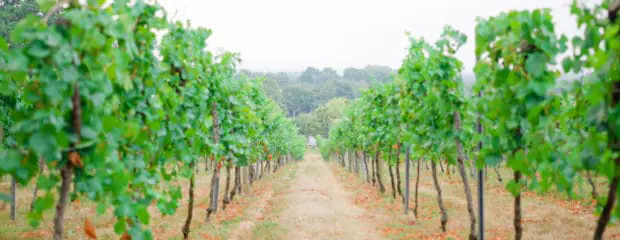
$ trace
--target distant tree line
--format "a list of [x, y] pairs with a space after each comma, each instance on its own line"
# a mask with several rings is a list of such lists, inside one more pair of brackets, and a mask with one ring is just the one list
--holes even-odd
[[242, 70], [238, 73], [244, 75], [251, 77], [264, 77], [263, 86], [269, 96], [274, 100], [292, 117], [296, 117], [304, 113], [309, 113], [316, 109], [330, 100], [336, 98], [354, 99], [360, 96], [360, 90], [365, 88], [372, 83], [383, 83], [391, 81], [392, 74], [396, 71], [386, 66], [369, 65], [363, 68], [345, 68], [342, 75], [332, 68], [326, 68], [320, 69], [313, 67], [308, 67], [302, 73], [282, 72], [254, 72], [247, 70]]
[[316, 136], [328, 137], [330, 127], [339, 121], [344, 114], [344, 110], [349, 104], [351, 100], [340, 97], [332, 99], [321, 105], [313, 111], [309, 113], [303, 113], [294, 118], [295, 122], [297, 125], [301, 134]]

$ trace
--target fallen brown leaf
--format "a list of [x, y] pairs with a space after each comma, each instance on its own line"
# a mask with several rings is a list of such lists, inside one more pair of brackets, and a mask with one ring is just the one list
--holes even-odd
[[84, 224], [84, 231], [87, 237], [91, 239], [97, 239], [96, 230], [95, 232], [95, 227], [92, 223], [88, 218], [86, 218]]

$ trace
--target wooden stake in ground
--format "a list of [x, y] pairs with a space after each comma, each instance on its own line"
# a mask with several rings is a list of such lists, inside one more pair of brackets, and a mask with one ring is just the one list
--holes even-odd
[[415, 198], [414, 215], [417, 219], [418, 213], [418, 191], [419, 187], [420, 171], [420, 167], [422, 158], [419, 158], [417, 162], [417, 170], [415, 188]]
[[357, 168], [356, 161], [355, 152], [354, 150], [350, 150], [351, 158], [350, 157], [351, 161], [351, 172], [353, 173], [357, 173], [356, 168]]
[[271, 171], [271, 165], [273, 160], [270, 160], [266, 162], [264, 173], [265, 173], [265, 176], [269, 174]]
[[280, 157], [281, 156], [277, 156], [275, 160], [274, 161], [273, 159], [274, 163], [273, 173], [275, 173], [279, 167]]
[[388, 163], [388, 170], [390, 178], [392, 193], [393, 198], [396, 199], [396, 195], [397, 191], [395, 186], [395, 182], [394, 177], [393, 168], [392, 164]]
[[[515, 240], [521, 240], [523, 235], [522, 219], [521, 206], [521, 190], [519, 189], [515, 197], [514, 198], [514, 219], [513, 223], [515, 230]], [[514, 171], [514, 182], [518, 184], [520, 183], [521, 176], [521, 172], [519, 171]], [[521, 137], [522, 132], [520, 127], [517, 127], [516, 131], [518, 136]], [[518, 148], [516, 150], [511, 153], [514, 154], [522, 149]], [[497, 167], [496, 165], [496, 169], [497, 171]], [[526, 154], [525, 152], [524, 155]]]
[[264, 175], [263, 170], [264, 160], [259, 159], [256, 168], [257, 166], [257, 179], [262, 179], [263, 175]]
[[433, 180], [437, 193], [437, 199], [438, 205], [440, 209], [441, 215], [441, 228], [444, 233], [447, 231], [447, 227], [448, 217], [447, 212], [444, 206], [442, 197], [442, 193], [441, 188], [438, 181], [436, 168], [436, 164], [435, 162], [431, 160], [431, 165]]
[[348, 150], [350, 151], [347, 151], [348, 162], [349, 166], [347, 167], [349, 167], [349, 171], [353, 173], [354, 173], [354, 164], [353, 160], [352, 150]]
[[591, 196], [593, 200], [599, 199], [598, 198], [598, 194], [596, 188], [596, 186], [594, 182], [592, 177], [591, 176], [591, 172], [589, 171], [586, 172], [586, 177], [588, 182], [592, 189], [592, 191]]
[[395, 172], [396, 174], [396, 186], [397, 192], [399, 196], [403, 197], [400, 172], [400, 163], [399, 159], [400, 155], [399, 153], [396, 158]]
[[191, 223], [193, 217], [194, 199], [195, 177], [194, 164], [192, 161], [189, 166], [192, 170], [192, 174], [190, 178], [189, 194], [188, 207], [188, 214], [186, 220], [182, 229], [182, 232], [185, 240], [189, 239], [189, 235]]
[[[213, 167], [213, 173], [211, 181], [210, 192], [210, 202], [209, 206], [207, 210], [206, 221], [208, 222], [210, 218], [211, 214], [217, 211], [218, 194], [219, 190], [219, 185], [220, 167], [221, 166], [217, 165]], [[213, 120], [213, 131], [214, 145], [217, 145], [219, 142], [219, 120], [217, 112], [217, 103], [213, 102], [211, 112]], [[214, 158], [217, 162], [218, 157], [214, 154]]]
[[357, 151], [353, 150], [352, 152], [354, 165], [354, 173], [358, 174], [360, 173], [359, 171], [359, 167], [358, 156]]
[[376, 174], [377, 182], [379, 186], [379, 190], [382, 194], [383, 193], [385, 192], [385, 188], [382, 182], [381, 175], [380, 170], [381, 172], [380, 164], [379, 160], [380, 152], [379, 148], [377, 147], [375, 155], [375, 160], [374, 158], [376, 169]]
[[362, 157], [363, 165], [365, 173], [365, 179], [369, 184], [370, 182], [370, 176], [369, 171], [368, 164], [366, 156], [366, 152], [364, 151], [362, 151]]
[[391, 148], [389, 152], [389, 157], [387, 162], [389, 175], [390, 177], [392, 193], [393, 198], [396, 199], [396, 190], [395, 185], [394, 174], [392, 169], [393, 167], [391, 163], [393, 155], [393, 152]]
[[[66, 204], [73, 175], [73, 162], [79, 162], [79, 153], [73, 150], [66, 155], [68, 160], [61, 169], [61, 185], [59, 195], [59, 199], [56, 206], [56, 214], [54, 218], [54, 239], [59, 240], [63, 239], [64, 229], [64, 215], [66, 208]], [[82, 123], [82, 113], [80, 96], [78, 84], [74, 83], [74, 92], [71, 100], [72, 102], [71, 121], [72, 129], [76, 136], [76, 141], [70, 144], [72, 149], [73, 149], [80, 143]]]
[[[514, 202], [514, 219], [515, 235], [515, 239], [518, 240], [522, 239], [523, 228], [521, 223], [522, 219], [521, 208], [521, 198], [520, 189], [519, 191], [515, 197]], [[514, 182], [519, 183], [521, 176], [521, 172], [515, 170], [514, 175]]]
[[376, 186], [376, 166], [374, 158], [370, 160], [371, 164], [372, 176], [371, 175], [372, 185], [375, 186]]
[[404, 214], [407, 215], [409, 207], [410, 179], [410, 148], [409, 145], [406, 149], [405, 160], [405, 189], [404, 200], [403, 204]]
[[[457, 134], [455, 137], [455, 139], [457, 150], [457, 161], [459, 172], [461, 176], [464, 187], [467, 203], [467, 209], [469, 214], [470, 220], [470, 231], [469, 240], [477, 240], [476, 231], [476, 220], [471, 192], [470, 186], [468, 180], [466, 169], [464, 165], [464, 156], [462, 144]], [[459, 112], [455, 110], [454, 117], [454, 128], [458, 133], [461, 129], [461, 117]]]
[[233, 188], [231, 191], [230, 195], [230, 199], [231, 203], [233, 201], [236, 194], [241, 192], [241, 169], [239, 166], [235, 166], [235, 179]]
[[16, 220], [16, 180], [14, 176], [12, 177], [11, 178], [11, 199], [10, 214], [10, 218], [12, 221]]
[[227, 206], [230, 202], [230, 191], [229, 193], [230, 188], [231, 176], [232, 163], [230, 159], [227, 159], [226, 169], [226, 173], [225, 188], [223, 202], [222, 208], [225, 210]]
[[[254, 181], [255, 176], [253, 164], [250, 164], [248, 167], [248, 184], [245, 186], [249, 186], [247, 188], [247, 192], [250, 192]], [[256, 164], [258, 164], [257, 162]]]
[[[241, 167], [237, 166], [239, 168], [237, 169], [236, 170], [236, 182], [238, 182], [237, 187], [237, 193], [240, 194], [242, 193], [243, 185], [244, 182], [242, 178], [242, 174], [243, 172]], [[233, 200], [232, 198], [231, 196], [231, 200]]]

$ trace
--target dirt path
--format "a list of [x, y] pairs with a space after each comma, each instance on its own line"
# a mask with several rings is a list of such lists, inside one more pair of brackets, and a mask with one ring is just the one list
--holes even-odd
[[353, 203], [353, 195], [340, 184], [327, 164], [315, 153], [309, 153], [304, 161], [299, 163], [298, 170], [289, 191], [282, 195], [280, 200], [285, 201], [285, 208], [278, 214], [278, 224], [284, 228], [287, 235], [286, 239], [381, 239], [376, 231], [376, 226], [365, 220], [368, 213]]

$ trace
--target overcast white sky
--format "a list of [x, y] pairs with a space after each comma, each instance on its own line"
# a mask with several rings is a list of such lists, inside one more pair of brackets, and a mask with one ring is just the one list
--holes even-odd
[[212, 50], [220, 49], [241, 53], [242, 62], [241, 67], [256, 71], [300, 71], [309, 66], [320, 67], [332, 67], [340, 71], [347, 67], [363, 67], [370, 64], [387, 65], [397, 69], [405, 55], [408, 42], [405, 31], [432, 41], [440, 35], [444, 25], [448, 24], [469, 35], [468, 44], [458, 53], [458, 57], [465, 63], [465, 73], [471, 73], [474, 62], [473, 36], [476, 16], [487, 17], [512, 9], [528, 9], [546, 7], [553, 9], [556, 31], [573, 36], [577, 31], [574, 19], [569, 13], [570, 0], [375, 0], [242, 0], [159, 0], [171, 16], [175, 15], [175, 20], [191, 20], [193, 26], [202, 26], [213, 30], [213, 36], [207, 41]]

